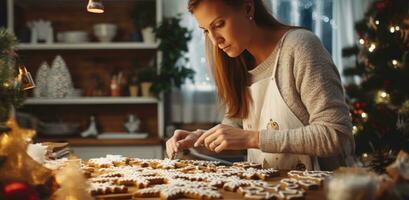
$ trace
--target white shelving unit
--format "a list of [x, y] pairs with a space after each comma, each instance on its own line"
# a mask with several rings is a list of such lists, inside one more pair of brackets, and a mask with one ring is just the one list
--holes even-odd
[[23, 103], [26, 105], [74, 105], [76, 104], [81, 105], [88, 104], [86, 105], [105, 104], [156, 104], [160, 101], [158, 99], [149, 97], [78, 97], [76, 98], [62, 98], [58, 99], [48, 98], [29, 98]]
[[[43, 106], [52, 105], [83, 105], [120, 104], [128, 105], [133, 104], [157, 104], [157, 118], [159, 141], [164, 137], [164, 108], [163, 95], [160, 95], [159, 99], [151, 97], [82, 97], [58, 99], [40, 98], [29, 98], [25, 101], [24, 105], [34, 106], [39, 105]], [[29, 50], [29, 51], [46, 50], [72, 50], [74, 51], [89, 50], [157, 50], [159, 43], [119, 42], [106, 43], [90, 42], [92, 43], [70, 44], [61, 43], [45, 44], [41, 44], [22, 43], [18, 45], [18, 49], [22, 51]], [[28, 5], [33, 4], [37, 4], [54, 3], [58, 4], [65, 3], [70, 6], [75, 1], [82, 3], [86, 0], [63, 0], [55, 2], [54, 0], [7, 0], [7, 25], [9, 30], [14, 33], [15, 21], [15, 14], [14, 6], [16, 2]], [[88, 158], [100, 155], [91, 153], [100, 151], [106, 153], [113, 153], [120, 148], [124, 152], [132, 152], [136, 154], [135, 147], [123, 145], [124, 146], [116, 147], [119, 145], [108, 145], [96, 147], [92, 145], [82, 144], [76, 147], [79, 151], [75, 152], [79, 157]], [[162, 144], [148, 144], [144, 146], [138, 146], [138, 148], [143, 149], [140, 156], [148, 158], [162, 158]], [[156, 21], [158, 25], [161, 22], [163, 17], [163, 0], [148, 0], [150, 1], [154, 1], [156, 5]], [[162, 60], [162, 52], [156, 51], [156, 56], [158, 67]], [[122, 1], [126, 2], [139, 1], [142, 0], [106, 0], [110, 3], [119, 3]]]
[[157, 49], [158, 45], [157, 43], [153, 44], [142, 43], [138, 42], [125, 42], [99, 43], [93, 42], [95, 43], [87, 43], [73, 44], [65, 43], [43, 44], [37, 44], [23, 43], [18, 45], [18, 49], [21, 50], [54, 50], [58, 49], [65, 50], [74, 50], [79, 49], [77, 50], [86, 49], [143, 49], [147, 50], [151, 49], [153, 50]]

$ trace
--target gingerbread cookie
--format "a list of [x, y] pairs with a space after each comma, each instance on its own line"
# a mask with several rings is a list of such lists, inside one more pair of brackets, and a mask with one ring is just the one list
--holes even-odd
[[279, 175], [279, 171], [271, 168], [269, 169], [264, 169], [248, 168], [244, 168], [247, 169], [243, 172], [242, 177], [249, 179], [258, 180], [256, 179], [266, 180], [275, 177]]
[[325, 171], [301, 171], [293, 170], [288, 172], [288, 176], [292, 178], [305, 180], [305, 179], [314, 181], [319, 184], [322, 185], [325, 179], [329, 177], [333, 174], [333, 172]]
[[320, 184], [315, 181], [308, 179], [300, 179], [290, 178], [286, 178], [279, 181], [284, 188], [293, 189], [300, 189], [311, 190], [318, 189], [320, 186]]
[[214, 188], [209, 186], [205, 183], [200, 183], [192, 182], [181, 180], [174, 180], [167, 185], [157, 185], [150, 188], [142, 189], [137, 191], [132, 195], [135, 197], [159, 197], [166, 200], [173, 199], [181, 198], [183, 197], [199, 199], [221, 199], [222, 195]]
[[233, 167], [246, 168], [254, 168], [261, 169], [262, 167], [262, 165], [257, 163], [249, 162], [234, 162], [233, 165]]
[[277, 193], [273, 193], [264, 191], [262, 192], [246, 193], [244, 196], [245, 199], [250, 200], [274, 200], [283, 199], [285, 198], [281, 196]]
[[239, 187], [248, 186], [252, 186], [251, 181], [243, 180], [239, 178], [233, 177], [228, 179], [223, 186], [223, 189], [227, 191], [235, 192]]
[[110, 183], [90, 183], [90, 186], [89, 191], [91, 194], [92, 195], [96, 195], [113, 194], [124, 193], [128, 192], [127, 187], [114, 185]]

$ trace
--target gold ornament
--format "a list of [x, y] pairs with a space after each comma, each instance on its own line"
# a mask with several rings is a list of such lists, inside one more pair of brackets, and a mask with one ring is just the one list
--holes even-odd
[[43, 184], [49, 179], [51, 175], [51, 171], [40, 164], [31, 158], [26, 152], [28, 144], [28, 140], [29, 142], [35, 134], [34, 130], [20, 128], [14, 118], [10, 118], [7, 123], [7, 127], [11, 130], [7, 132], [0, 133], [0, 156], [4, 159], [0, 165], [0, 180], [17, 180], [24, 181], [31, 185], [38, 185]]
[[375, 102], [378, 104], [386, 103], [386, 104], [390, 102], [390, 94], [389, 94], [383, 90], [379, 90], [381, 91], [378, 91], [375, 97]]
[[91, 200], [93, 199], [90, 194], [87, 190], [89, 186], [85, 177], [80, 167], [80, 162], [77, 160], [71, 160], [73, 161], [68, 161], [67, 165], [56, 172], [56, 181], [60, 187], [53, 195], [55, 200]]
[[19, 68], [19, 73], [17, 77], [17, 81], [21, 86], [22, 90], [26, 90], [31, 89], [35, 87], [35, 84], [33, 79], [30, 73], [31, 72], [28, 72], [25, 66], [21, 65]]
[[409, 115], [409, 100], [406, 100], [402, 105], [400, 109], [399, 108], [399, 113], [405, 114]]

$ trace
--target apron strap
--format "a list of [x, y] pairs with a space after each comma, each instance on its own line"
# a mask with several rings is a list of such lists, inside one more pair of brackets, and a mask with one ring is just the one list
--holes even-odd
[[291, 29], [289, 30], [284, 34], [280, 40], [280, 41], [277, 54], [273, 69], [272, 77], [274, 80], [275, 76], [278, 66], [279, 59], [281, 51], [282, 46], [287, 35], [294, 30], [297, 30], [295, 29]]

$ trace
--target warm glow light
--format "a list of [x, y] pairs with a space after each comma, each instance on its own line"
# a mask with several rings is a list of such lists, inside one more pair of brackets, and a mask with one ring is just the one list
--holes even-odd
[[363, 119], [367, 119], [368, 117], [367, 113], [363, 112], [362, 111], [361, 116]]
[[397, 25], [395, 28], [396, 31], [399, 31], [400, 29], [399, 25], [398, 27]]
[[365, 40], [364, 39], [360, 39], [359, 42], [361, 45], [365, 44]]
[[393, 33], [395, 32], [395, 27], [390, 27], [390, 32]]
[[89, 0], [87, 7], [87, 11], [93, 13], [104, 13], [104, 7], [101, 1], [102, 0]]
[[353, 126], [352, 132], [353, 134], [354, 135], [358, 133], [358, 129], [357, 126]]
[[376, 20], [375, 23], [377, 25], [379, 25], [379, 20]]
[[369, 157], [368, 156], [367, 152], [366, 154], [365, 152], [362, 156], [365, 158]]
[[11, 86], [10, 85], [8, 82], [4, 82], [3, 85], [6, 89], [7, 88]]
[[392, 60], [392, 64], [395, 66], [398, 65], [398, 61], [396, 60]]
[[89, 12], [94, 13], [98, 13], [99, 14], [104, 12], [104, 10], [98, 9], [94, 9], [90, 8], [86, 10]]
[[376, 49], [376, 46], [373, 42], [369, 48], [369, 51], [372, 52]]

